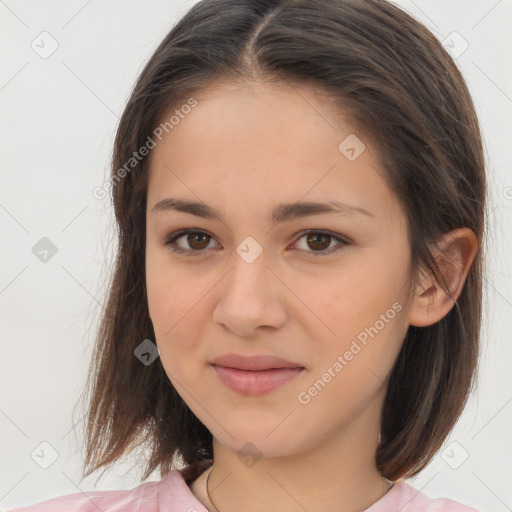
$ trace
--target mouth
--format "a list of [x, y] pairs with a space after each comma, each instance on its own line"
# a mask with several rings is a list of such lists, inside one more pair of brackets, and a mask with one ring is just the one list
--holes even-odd
[[231, 390], [243, 395], [254, 396], [265, 394], [277, 389], [281, 387], [306, 372], [306, 368], [297, 366], [291, 367], [266, 368], [257, 370], [243, 369], [212, 364], [212, 366], [217, 376], [222, 383]]
[[220, 356], [209, 362], [214, 365], [224, 367], [242, 370], [251, 370], [255, 371], [264, 370], [290, 368], [305, 368], [302, 364], [290, 361], [280, 357], [270, 354], [257, 354], [247, 355], [240, 353], [229, 353]]

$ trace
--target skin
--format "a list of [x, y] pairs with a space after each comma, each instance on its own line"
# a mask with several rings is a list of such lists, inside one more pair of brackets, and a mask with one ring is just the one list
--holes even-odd
[[[208, 489], [215, 505], [220, 512], [273, 510], [290, 511], [363, 510], [381, 498], [393, 484], [378, 473], [374, 460], [379, 434], [380, 413], [386, 391], [387, 379], [409, 325], [431, 325], [447, 314], [454, 304], [431, 275], [423, 272], [418, 282], [411, 282], [407, 272], [410, 259], [405, 215], [382, 177], [384, 172], [369, 141], [360, 138], [367, 147], [355, 161], [349, 161], [337, 146], [354, 131], [329, 98], [305, 86], [258, 82], [243, 86], [219, 81], [194, 95], [199, 104], [151, 150], [147, 208], [146, 273], [149, 311], [166, 374], [190, 408], [213, 434], [214, 463]], [[307, 371], [276, 390], [257, 397], [240, 395], [221, 384], [208, 361], [226, 352], [274, 354], [303, 365]], [[454, 297], [458, 298], [477, 248], [476, 236], [466, 227], [447, 234], [443, 247], [454, 263], [440, 264]], [[326, 213], [271, 225], [266, 216], [277, 203], [334, 200], [364, 208], [373, 215]], [[298, 394], [309, 389], [365, 329], [373, 325], [397, 302], [402, 308], [337, 374], [306, 404], [298, 402]], [[156, 202], [168, 197], [201, 201], [221, 211], [225, 222], [174, 211], [151, 211]], [[195, 228], [211, 236], [205, 239], [182, 236], [175, 244], [197, 255], [174, 254], [165, 239], [177, 230]], [[249, 264], [235, 250], [250, 235], [264, 251]], [[211, 510], [216, 510], [205, 494], [208, 470], [190, 484], [191, 492]], [[238, 456], [238, 451], [250, 441], [262, 457], [248, 467]], [[328, 236], [308, 243], [307, 230], [325, 230], [351, 241], [347, 246]], [[338, 246], [341, 250], [325, 255], [326, 248]]]

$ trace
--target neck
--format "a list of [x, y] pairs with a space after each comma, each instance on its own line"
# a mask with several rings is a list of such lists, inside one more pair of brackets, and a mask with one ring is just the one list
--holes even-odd
[[[296, 512], [299, 507], [310, 512], [319, 512], [331, 509], [352, 512], [364, 511], [386, 494], [393, 483], [379, 475], [375, 463], [375, 454], [379, 433], [368, 426], [376, 424], [368, 418], [368, 411], [363, 411], [358, 421], [335, 433], [325, 432], [325, 441], [311, 449], [292, 455], [277, 457], [263, 457], [243, 462], [239, 454], [220, 442], [214, 437], [213, 444], [214, 462], [212, 468], [203, 474], [201, 499], [210, 512], [233, 512], [240, 509], [249, 512], [260, 512], [264, 510], [279, 510], [283, 512]], [[208, 489], [211, 500], [207, 497], [206, 480], [209, 475]]]

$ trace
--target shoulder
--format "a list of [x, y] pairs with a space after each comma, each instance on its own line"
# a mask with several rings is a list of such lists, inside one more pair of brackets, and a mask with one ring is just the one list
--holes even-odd
[[384, 508], [382, 510], [387, 510], [387, 506], [391, 505], [402, 512], [479, 512], [478, 510], [448, 498], [431, 498], [403, 480], [394, 484], [388, 493], [378, 502], [368, 509], [368, 512], [380, 512], [380, 503]]
[[194, 477], [199, 471], [204, 469], [203, 465], [199, 465], [185, 468], [180, 470], [176, 469], [170, 471], [160, 481], [143, 483], [131, 490], [101, 491], [82, 492], [55, 498], [33, 505], [12, 509], [6, 512], [116, 512], [122, 511], [137, 512], [174, 512], [180, 510], [194, 510], [198, 512], [208, 512], [201, 502], [199, 502], [188, 487], [187, 480]]
[[127, 510], [133, 511], [158, 512], [158, 500], [159, 488], [162, 482], [145, 482], [131, 490], [95, 491], [86, 491], [67, 495], [51, 499], [35, 504], [9, 510], [5, 512], [91, 512], [121, 510], [117, 507], [128, 507]]

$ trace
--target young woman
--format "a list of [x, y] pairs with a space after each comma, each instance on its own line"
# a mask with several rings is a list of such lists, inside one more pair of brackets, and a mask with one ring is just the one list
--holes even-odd
[[451, 57], [428, 30], [396, 6], [383, 0], [202, 0], [194, 6], [167, 35], [141, 73], [120, 122], [115, 143], [110, 187], [119, 231], [118, 256], [93, 363], [84, 475], [106, 468], [134, 449], [143, 447], [145, 477], [160, 469], [161, 481], [143, 483], [131, 491], [99, 491], [75, 494], [16, 510], [20, 512], [117, 510], [153, 512], [319, 511], [332, 510], [379, 512], [471, 511], [475, 509], [449, 499], [431, 499], [404, 481], [422, 470], [441, 447], [462, 412], [474, 380], [480, 333], [485, 187], [484, 157], [477, 117], [466, 85]]

